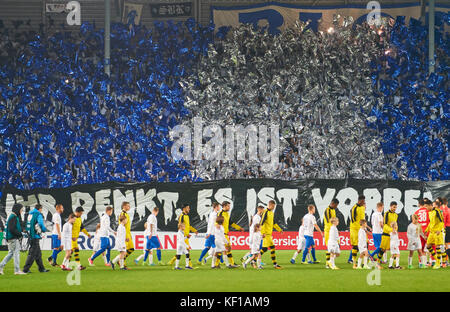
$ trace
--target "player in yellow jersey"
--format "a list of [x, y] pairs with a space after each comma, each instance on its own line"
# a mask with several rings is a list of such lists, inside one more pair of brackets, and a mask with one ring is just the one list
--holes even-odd
[[126, 225], [125, 223], [126, 237], [125, 241], [126, 243], [126, 254], [124, 260], [124, 265], [126, 268], [126, 260], [134, 250], [134, 244], [132, 239], [131, 230], [131, 225], [132, 221], [128, 212], [129, 212], [130, 208], [130, 203], [128, 202], [122, 202], [121, 206], [122, 210], [119, 216], [119, 219], [123, 214], [127, 220]]
[[380, 251], [378, 254], [378, 260], [381, 264], [384, 253], [388, 250], [390, 250], [390, 235], [393, 230], [391, 226], [392, 223], [397, 223], [398, 218], [398, 214], [395, 212], [397, 208], [397, 202], [394, 201], [390, 203], [390, 207], [389, 210], [384, 213], [383, 220], [383, 230], [381, 242], [380, 247]]
[[274, 223], [274, 210], [276, 204], [274, 200], [270, 200], [268, 204], [267, 209], [263, 212], [260, 223], [261, 225], [261, 233], [264, 237], [261, 252], [261, 257], [269, 248], [271, 251], [271, 257], [274, 268], [281, 269], [281, 266], [277, 264], [275, 252], [275, 246], [272, 237], [273, 230], [274, 228], [279, 232], [283, 233], [283, 231], [278, 224]]
[[[230, 202], [226, 201], [225, 201], [223, 202], [222, 203], [222, 209], [223, 210], [219, 211], [218, 216], [223, 216], [224, 220], [223, 224], [225, 237], [227, 241], [227, 243], [225, 246], [227, 251], [226, 254], [228, 258], [230, 264], [229, 268], [235, 268], [240, 267], [234, 263], [234, 260], [232, 255], [230, 239], [229, 238], [229, 228], [230, 226], [235, 229], [240, 231], [244, 231], [244, 229], [238, 225], [234, 223], [230, 223], [230, 212], [231, 206]], [[216, 259], [216, 266], [220, 265], [219, 264], [219, 260], [221, 259]]]
[[360, 221], [365, 219], [365, 196], [361, 194], [358, 198], [358, 202], [351, 208], [350, 215], [351, 219], [350, 226], [350, 242], [352, 247], [351, 254], [351, 262], [349, 258], [349, 263], [353, 263], [353, 267], [356, 268], [357, 264], [358, 246], [358, 235], [360, 227]]
[[81, 265], [79, 253], [78, 238], [81, 230], [84, 234], [85, 234], [90, 238], [91, 236], [84, 227], [82, 223], [81, 217], [84, 211], [85, 210], [81, 207], [77, 207], [75, 211], [75, 216], [76, 218], [72, 228], [72, 252], [73, 254], [79, 270], [83, 270], [86, 268], [85, 267]]
[[[429, 218], [430, 222], [427, 227], [425, 231], [428, 235], [427, 242], [427, 248], [431, 255], [436, 258], [436, 262], [432, 269], [439, 269], [440, 267], [443, 251], [441, 247], [444, 243], [443, 237], [444, 225], [442, 212], [439, 208], [437, 204], [433, 204], [429, 199], [424, 199], [425, 206], [429, 212]], [[436, 249], [436, 252], [434, 252], [433, 247], [434, 245]]]
[[[190, 246], [189, 239], [191, 235], [189, 234], [192, 232], [196, 234], [198, 234], [198, 232], [195, 228], [190, 225], [190, 221], [189, 216], [190, 208], [189, 204], [183, 204], [182, 208], [182, 212], [179, 217], [178, 220], [178, 225], [182, 223], [183, 224], [185, 225], [184, 231], [185, 243], [190, 250]], [[174, 256], [167, 264], [172, 265], [176, 260], [176, 256]], [[189, 255], [189, 267], [192, 267], [192, 261], [191, 263], [190, 253]]]
[[[324, 223], [324, 233], [325, 245], [328, 247], [329, 234], [331, 226], [331, 220], [332, 218], [336, 218], [336, 209], [339, 203], [339, 199], [333, 199], [328, 207], [325, 209], [323, 221]], [[327, 249], [326, 254], [326, 268], [329, 268], [328, 264], [330, 260], [331, 256], [331, 254]]]

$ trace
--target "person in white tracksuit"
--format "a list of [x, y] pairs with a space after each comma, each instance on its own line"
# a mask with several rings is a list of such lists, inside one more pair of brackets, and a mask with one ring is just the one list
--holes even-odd
[[190, 248], [191, 247], [186, 244], [184, 232], [185, 228], [185, 224], [183, 223], [179, 223], [178, 227], [177, 238], [177, 247], [176, 251], [175, 270], [183, 270], [179, 266], [180, 259], [182, 254], [184, 254], [186, 258], [186, 262], [185, 269], [193, 269], [189, 264], [189, 252]]
[[65, 257], [61, 265], [61, 269], [65, 271], [71, 271], [70, 267], [69, 269], [69, 264], [72, 253], [72, 231], [73, 223], [75, 222], [76, 218], [74, 214], [70, 214], [67, 221], [64, 225], [62, 229], [61, 236], [61, 242], [65, 252]]
[[125, 215], [121, 215], [119, 218], [119, 225], [117, 231], [116, 243], [116, 247], [119, 252], [119, 255], [112, 261], [111, 265], [114, 270], [116, 262], [119, 262], [120, 268], [120, 270], [128, 270], [128, 268], [124, 266], [124, 260], [126, 253], [126, 230], [125, 226], [127, 222], [127, 219]]
[[338, 218], [334, 217], [330, 219], [330, 221], [331, 225], [327, 245], [328, 251], [330, 254], [330, 260], [328, 264], [329, 267], [334, 270], [339, 269], [335, 264], [335, 258], [339, 256], [340, 254], [339, 237], [339, 233], [337, 227], [339, 223], [339, 222]]
[[[360, 228], [358, 234], [358, 249], [360, 253], [360, 255], [358, 259], [358, 264], [356, 268], [357, 269], [370, 269], [367, 262], [368, 258], [368, 248], [367, 229], [366, 231], [367, 225], [367, 221], [365, 220], [360, 220]], [[361, 265], [362, 260], [364, 260], [363, 267]]]
[[417, 214], [411, 214], [412, 222], [407, 229], [407, 235], [408, 241], [407, 250], [409, 251], [408, 262], [408, 268], [411, 269], [413, 268], [412, 263], [412, 258], [415, 250], [418, 252], [420, 261], [419, 268], [426, 268], [426, 256], [421, 248], [423, 247], [421, 242], [420, 237], [426, 238], [423, 232], [420, 224], [418, 223], [419, 217]]
[[[227, 241], [225, 236], [223, 224], [224, 222], [224, 217], [219, 215], [216, 219], [216, 224], [214, 229], [215, 243], [216, 246], [214, 255], [213, 256], [211, 267], [212, 269], [219, 268], [221, 267], [214, 264], [216, 263], [216, 259], [221, 257], [227, 250], [228, 252], [227, 248], [229, 248], [228, 241]], [[226, 256], [222, 258], [225, 262], [225, 263], [228, 268], [233, 268], [230, 264], [228, 258]]]
[[[241, 262], [245, 262], [252, 254], [251, 248], [253, 239], [252, 238], [254, 231], [254, 229], [255, 225], [260, 223], [262, 214], [263, 214], [265, 208], [261, 205], [260, 204], [257, 208], [257, 212], [252, 218], [249, 230], [249, 244], [250, 250], [245, 256], [241, 258]], [[262, 246], [261, 244], [260, 248], [260, 250]]]
[[[400, 259], [400, 252], [399, 247], [400, 243], [398, 235], [398, 224], [395, 222], [391, 222], [391, 226], [393, 230], [390, 235], [390, 245], [391, 257], [389, 261], [389, 268], [392, 269], [402, 269], [404, 268], [399, 265]], [[395, 268], [393, 265], [395, 259]]]
[[243, 267], [245, 270], [247, 266], [252, 260], [256, 260], [257, 264], [258, 265], [254, 268], [261, 269], [262, 269], [261, 262], [261, 252], [260, 254], [261, 245], [260, 247], [263, 237], [261, 233], [261, 225], [259, 224], [255, 224], [253, 228], [252, 239], [250, 246], [251, 246], [251, 257], [250, 257], [243, 263]]

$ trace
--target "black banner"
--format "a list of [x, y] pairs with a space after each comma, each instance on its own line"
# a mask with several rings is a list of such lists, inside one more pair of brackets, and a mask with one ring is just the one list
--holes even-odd
[[333, 198], [337, 198], [340, 202], [337, 213], [340, 220], [339, 231], [346, 231], [349, 226], [350, 209], [356, 202], [359, 194], [366, 195], [366, 213], [369, 220], [377, 202], [383, 201], [387, 210], [391, 201], [398, 201], [399, 231], [406, 231], [411, 215], [417, 210], [418, 200], [424, 197], [434, 199], [439, 196], [449, 198], [450, 181], [422, 182], [388, 181], [384, 180], [329, 180], [313, 179], [290, 181], [263, 179], [248, 180], [240, 179], [202, 182], [198, 183], [127, 183], [111, 182], [100, 184], [74, 186], [60, 189], [38, 189], [27, 191], [19, 190], [9, 186], [3, 186], [0, 203], [0, 215], [4, 220], [11, 211], [13, 203], [20, 202], [28, 209], [38, 203], [42, 204], [45, 218], [50, 221], [55, 210], [54, 205], [60, 202], [64, 207], [63, 220], [79, 205], [85, 209], [84, 222], [87, 229], [93, 231], [106, 207], [110, 205], [114, 207], [114, 221], [120, 211], [122, 201], [129, 201], [131, 206], [132, 230], [143, 231], [145, 222], [153, 206], [161, 208], [158, 217], [158, 228], [162, 231], [177, 231], [177, 218], [180, 213], [182, 204], [187, 203], [191, 206], [190, 216], [191, 224], [201, 232], [206, 232], [207, 219], [213, 201], [222, 202], [226, 200], [231, 202], [231, 220], [248, 230], [249, 222], [259, 203], [266, 204], [272, 199], [276, 200], [275, 220], [285, 231], [298, 231], [302, 218], [306, 213], [308, 204], [313, 204], [317, 207], [316, 212], [318, 223], [322, 224], [323, 212]]
[[193, 10], [192, 2], [184, 2], [182, 3], [168, 3], [154, 4], [150, 4], [151, 16], [155, 18], [174, 17], [185, 17], [192, 16]]

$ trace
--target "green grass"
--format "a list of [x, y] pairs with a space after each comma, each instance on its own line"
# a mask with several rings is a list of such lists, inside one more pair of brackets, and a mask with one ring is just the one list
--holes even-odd
[[[235, 291], [279, 291], [286, 292], [309, 291], [416, 291], [450, 291], [450, 268], [444, 268], [437, 270], [428, 269], [398, 270], [381, 269], [381, 286], [369, 286], [366, 281], [369, 270], [353, 270], [350, 264], [346, 263], [349, 252], [345, 251], [337, 260], [337, 265], [342, 270], [330, 270], [324, 268], [324, 251], [318, 251], [317, 255], [322, 264], [313, 265], [289, 264], [293, 251], [277, 251], [278, 262], [283, 266], [283, 270], [275, 270], [270, 264], [270, 257], [268, 253], [263, 256], [263, 260], [266, 264], [264, 270], [256, 270], [252, 268], [245, 270], [241, 267], [233, 270], [227, 269], [211, 270], [209, 264], [205, 266], [200, 266], [195, 270], [174, 271], [170, 266], [136, 266], [133, 260], [143, 251], [137, 251], [128, 259], [128, 264], [131, 270], [127, 271], [114, 270], [104, 266], [101, 258], [96, 259], [96, 265], [80, 272], [81, 276], [81, 285], [69, 286], [66, 281], [68, 273], [58, 268], [49, 267], [45, 259], [44, 264], [50, 269], [50, 273], [39, 273], [35, 264], [30, 270], [34, 273], [24, 276], [14, 276], [13, 271], [13, 260], [9, 262], [4, 270], [5, 275], [0, 276], [0, 292], [19, 291], [139, 291], [187, 292], [206, 291], [220, 292]], [[91, 251], [82, 251], [82, 264], [88, 266], [87, 258], [91, 255]], [[163, 262], [165, 263], [174, 255], [174, 251], [163, 251]], [[245, 251], [234, 251], [233, 254], [238, 263]], [[401, 253], [401, 265], [406, 267], [407, 257], [406, 251]], [[201, 251], [192, 251], [192, 258], [195, 263]], [[51, 251], [43, 251], [43, 259], [50, 255]], [[21, 267], [25, 262], [25, 254], [22, 254]], [[0, 252], [0, 260], [5, 256], [7, 252]], [[417, 255], [414, 255], [414, 263], [417, 267]], [[62, 261], [62, 252], [57, 260]], [[115, 256], [117, 252], [113, 251], [111, 256]], [[180, 263], [184, 264], [184, 256]], [[297, 262], [301, 261], [299, 255]]]

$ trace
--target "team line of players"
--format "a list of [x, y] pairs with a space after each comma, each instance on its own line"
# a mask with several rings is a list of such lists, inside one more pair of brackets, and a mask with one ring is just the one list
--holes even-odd
[[[389, 268], [402, 269], [399, 265], [400, 256], [396, 208], [398, 203], [392, 202], [388, 210], [383, 214], [384, 208], [383, 203], [378, 203], [376, 211], [371, 216], [372, 230], [365, 219], [365, 197], [361, 195], [351, 210], [350, 237], [352, 248], [349, 261], [355, 269], [372, 268], [368, 261], [379, 269], [386, 260], [387, 251], [390, 250]], [[426, 198], [419, 201], [419, 209], [412, 216], [412, 221], [407, 230], [409, 256], [408, 267], [412, 268], [412, 258], [414, 251], [418, 252], [420, 269], [429, 265], [436, 269], [446, 265], [448, 261], [450, 240], [450, 216], [446, 198], [439, 198], [433, 202]], [[91, 266], [98, 256], [102, 255], [105, 265], [115, 268], [118, 263], [121, 270], [128, 270], [126, 260], [134, 250], [129, 216], [130, 204], [123, 201], [117, 231], [113, 230], [110, 225], [110, 218], [113, 212], [113, 207], [107, 207], [98, 224], [94, 238], [93, 255], [87, 260]], [[323, 236], [327, 247], [326, 258], [326, 268], [337, 269], [335, 258], [340, 255], [340, 242], [337, 228], [339, 221], [336, 215], [336, 211], [339, 201], [334, 198], [324, 212], [324, 231], [322, 232], [316, 222], [314, 205], [308, 205], [308, 212], [302, 219], [302, 223], [299, 229], [298, 246], [290, 262], [294, 264], [297, 257], [303, 251], [301, 264], [320, 263], [316, 258], [313, 234], [315, 229]], [[230, 227], [243, 232], [242, 227], [230, 222], [230, 203], [226, 201], [221, 204], [213, 202], [213, 210], [209, 213], [205, 245], [196, 264], [204, 264], [212, 257], [211, 268], [215, 269], [220, 267], [220, 262], [225, 262], [226, 268], [239, 268], [233, 258], [229, 234]], [[271, 200], [266, 207], [259, 205], [250, 223], [249, 236], [250, 251], [240, 260], [244, 269], [250, 264], [257, 269], [262, 269], [261, 256], [270, 249], [273, 268], [281, 269], [276, 259], [275, 246], [272, 237], [273, 230], [284, 232], [274, 221], [275, 201]], [[79, 257], [78, 237], [81, 232], [91, 237], [81, 222], [82, 208], [78, 207], [61, 229], [61, 221], [62, 205], [57, 205], [53, 220], [52, 246], [53, 254], [48, 259], [51, 265], [56, 266], [57, 256], [62, 249], [66, 252], [61, 268], [65, 270], [71, 270], [69, 266], [70, 258], [74, 255], [77, 269], [83, 270]], [[178, 219], [177, 245], [176, 254], [168, 263], [180, 271], [180, 256], [185, 255], [185, 269], [193, 269], [190, 252], [189, 239], [192, 233], [198, 234], [197, 230], [190, 225], [189, 216], [190, 206], [186, 204], [182, 208], [182, 212]], [[161, 264], [161, 245], [157, 236], [157, 216], [160, 210], [155, 206], [145, 224], [146, 245], [143, 254], [135, 259], [136, 265], [143, 259], [143, 264], [148, 260], [150, 265], [155, 265], [153, 261], [153, 253], [155, 249], [159, 264]], [[111, 262], [110, 258], [111, 245], [109, 235], [116, 235], [116, 247], [119, 253]], [[375, 249], [371, 254], [368, 249], [368, 238], [370, 233], [373, 237]]]

